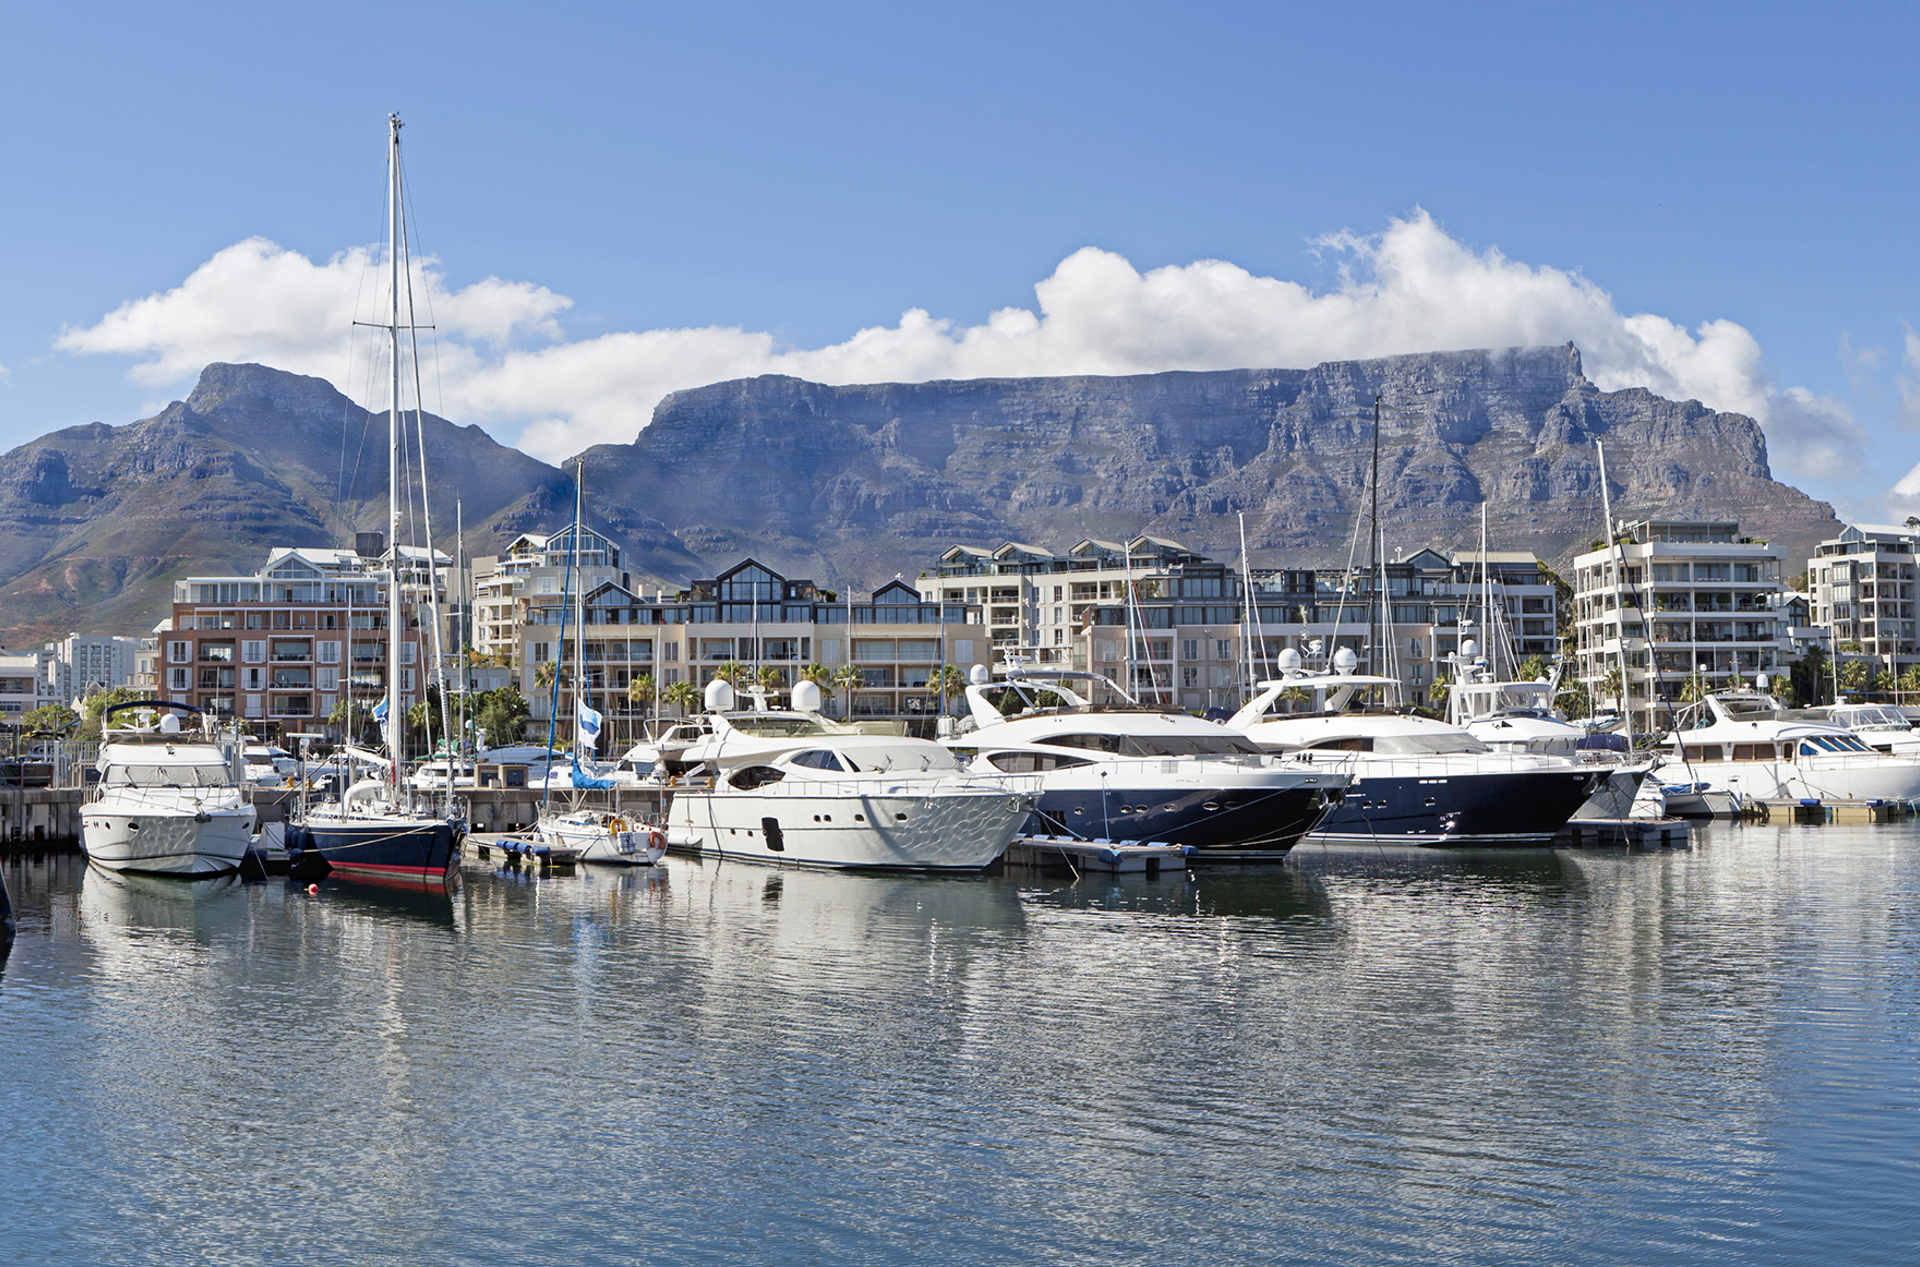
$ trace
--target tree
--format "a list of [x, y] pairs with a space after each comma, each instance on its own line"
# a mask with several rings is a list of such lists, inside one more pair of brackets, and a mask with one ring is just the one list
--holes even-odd
[[711, 680], [724, 681], [737, 688], [750, 678], [750, 670], [737, 661], [727, 661], [715, 667], [711, 673]]
[[1564, 701], [1560, 706], [1567, 717], [1590, 717], [1593, 711], [1591, 697], [1586, 683], [1574, 677], [1570, 682], [1562, 685], [1558, 690], [1557, 700]]
[[1892, 695], [1896, 685], [1896, 680], [1890, 668], [1881, 668], [1873, 672], [1871, 679], [1870, 688], [1875, 696], [1884, 699]]
[[1849, 694], [1859, 694], [1864, 692], [1868, 684], [1870, 676], [1870, 666], [1866, 660], [1858, 658], [1850, 658], [1842, 661], [1838, 670], [1841, 689]]
[[131, 702], [145, 697], [143, 693], [131, 687], [115, 687], [88, 695], [82, 703], [83, 713], [76, 738], [87, 740], [97, 740], [101, 738], [102, 719], [106, 709], [112, 705]]
[[506, 746], [524, 739], [525, 727], [532, 714], [527, 700], [511, 688], [496, 688], [470, 697], [473, 719], [477, 731], [484, 731], [488, 746]]
[[1605, 670], [1602, 680], [1602, 693], [1607, 699], [1609, 706], [1624, 713], [1623, 683], [1621, 670], [1617, 664]]
[[777, 666], [763, 666], [757, 676], [757, 683], [762, 690], [771, 693], [787, 689], [787, 670]]
[[551, 691], [557, 678], [562, 687], [568, 686], [569, 676], [561, 667], [557, 661], [543, 661], [535, 669], [535, 685], [543, 691]]
[[24, 714], [17, 723], [20, 733], [42, 732], [49, 733], [61, 732], [80, 723], [80, 715], [67, 705], [56, 703], [42, 706]]
[[700, 700], [700, 693], [690, 680], [676, 680], [667, 686], [662, 695], [663, 702], [680, 710], [683, 716]]
[[1714, 689], [1709, 679], [1697, 669], [1688, 674], [1680, 696], [1682, 702], [1693, 703], [1705, 699]]
[[836, 688], [850, 692], [863, 681], [860, 669], [850, 663], [842, 665], [833, 671], [830, 680]]
[[[1431, 706], [1438, 710], [1445, 710], [1452, 685], [1451, 675], [1443, 672], [1437, 673], [1427, 692], [1427, 697]], [[1283, 692], [1283, 699], [1290, 692]], [[1306, 692], [1300, 692], [1303, 696]]]
[[656, 690], [656, 683], [651, 674], [639, 673], [630, 678], [626, 691], [628, 705], [630, 709], [649, 710]]
[[930, 682], [940, 700], [944, 702], [958, 699], [964, 696], [969, 684], [967, 674], [954, 664], [948, 664], [940, 667]]
[[1539, 655], [1535, 654], [1522, 661], [1517, 670], [1517, 679], [1523, 681], [1538, 681], [1549, 678], [1551, 672], [1551, 666], [1547, 659]]
[[1792, 688], [1792, 695], [1798, 706], [1809, 707], [1823, 702], [1830, 687], [1831, 680], [1829, 656], [1817, 646], [1810, 649], [1804, 657], [1789, 666], [1788, 675]]

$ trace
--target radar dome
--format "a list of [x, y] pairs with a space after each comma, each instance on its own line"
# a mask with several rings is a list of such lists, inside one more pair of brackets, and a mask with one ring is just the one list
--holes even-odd
[[794, 710], [802, 712], [820, 712], [823, 701], [822, 692], [817, 683], [803, 680], [795, 684], [791, 693], [791, 702]]
[[1477, 643], [1471, 639], [1467, 639], [1460, 645], [1460, 654], [1462, 658], [1471, 661], [1480, 654]]
[[735, 700], [734, 691], [731, 685], [724, 680], [716, 679], [709, 682], [705, 689], [704, 696], [705, 709], [709, 712], [725, 712], [733, 709]]
[[1299, 670], [1302, 662], [1299, 652], [1293, 648], [1289, 647], [1282, 650], [1278, 656], [1278, 665], [1283, 673], [1291, 673]]
[[969, 671], [969, 680], [972, 685], [986, 685], [991, 682], [991, 676], [989, 668], [983, 664], [974, 664]]
[[1333, 666], [1337, 672], [1344, 674], [1352, 673], [1357, 665], [1357, 656], [1351, 648], [1342, 647], [1335, 652], [1333, 659]]
[[179, 716], [172, 712], [165, 712], [159, 720], [159, 729], [161, 733], [172, 734], [180, 733], [181, 727]]

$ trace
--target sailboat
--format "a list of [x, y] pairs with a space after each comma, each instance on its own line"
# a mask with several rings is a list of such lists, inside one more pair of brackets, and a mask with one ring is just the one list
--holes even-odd
[[[401, 320], [401, 299], [407, 292], [401, 270], [406, 244], [402, 229], [400, 118], [389, 114], [389, 256], [391, 291], [390, 320], [385, 324], [389, 337], [391, 392], [388, 414], [389, 526], [387, 547], [386, 646], [384, 697], [374, 714], [383, 731], [388, 759], [373, 776], [352, 783], [338, 799], [307, 808], [302, 826], [289, 833], [289, 853], [316, 853], [334, 872], [429, 886], [444, 885], [453, 870], [466, 825], [455, 813], [450, 786], [441, 813], [415, 804], [413, 790], [402, 776], [403, 707], [398, 694], [401, 635], [403, 629], [400, 471], [402, 463], [401, 386], [401, 333], [414, 329], [412, 312]], [[429, 590], [435, 582], [430, 541], [425, 562]]]
[[[574, 668], [573, 677], [575, 736], [571, 764], [572, 793], [567, 811], [551, 809], [552, 769], [545, 780], [541, 814], [532, 832], [537, 843], [553, 848], [578, 851], [579, 861], [643, 866], [658, 865], [667, 851], [664, 832], [632, 824], [616, 813], [585, 808], [581, 791], [613, 788], [613, 780], [599, 778], [593, 766], [592, 750], [597, 744], [602, 715], [590, 707], [584, 652], [584, 585], [580, 565], [584, 494], [584, 458], [577, 464], [575, 503], [568, 570], [574, 619]], [[554, 673], [553, 706], [550, 710], [549, 750], [553, 742], [552, 728], [557, 719], [561, 674]], [[561, 639], [564, 647], [566, 618], [563, 610]], [[581, 751], [587, 750], [587, 768], [582, 768]]]

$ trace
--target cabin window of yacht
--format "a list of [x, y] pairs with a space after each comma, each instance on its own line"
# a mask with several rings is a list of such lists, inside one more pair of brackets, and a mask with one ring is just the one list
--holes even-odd
[[102, 773], [101, 782], [108, 785], [158, 787], [210, 787], [233, 786], [226, 764], [186, 765], [150, 765], [142, 763], [133, 765], [109, 764]]
[[1044, 736], [1037, 738], [1035, 742], [1052, 745], [1118, 754], [1121, 750], [1120, 736], [1109, 734], [1065, 734], [1056, 736]]
[[1773, 744], [1734, 744], [1732, 760], [1737, 761], [1764, 761], [1773, 759], [1774, 748]]
[[1141, 757], [1225, 756], [1259, 756], [1261, 750], [1248, 739], [1228, 734], [1218, 736], [1178, 735], [1123, 736], [1120, 750], [1123, 755]]
[[847, 769], [838, 755], [833, 752], [825, 750], [808, 750], [795, 755], [791, 760], [792, 765], [823, 770], [843, 771]]
[[775, 783], [784, 778], [784, 772], [770, 766], [748, 766], [733, 773], [728, 780], [729, 785], [738, 790], [745, 791]]
[[1689, 745], [1686, 751], [1687, 759], [1710, 762], [1718, 762], [1725, 759], [1725, 749], [1723, 745], [1713, 744]]
[[1365, 752], [1373, 750], [1373, 740], [1367, 737], [1348, 736], [1339, 738], [1321, 740], [1303, 746], [1307, 749], [1316, 750]]

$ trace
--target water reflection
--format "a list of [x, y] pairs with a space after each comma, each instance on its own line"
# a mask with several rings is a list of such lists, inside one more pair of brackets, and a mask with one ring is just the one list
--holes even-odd
[[1920, 1227], [1911, 1206], [1911, 1142], [1920, 1128], [1920, 824], [1876, 829], [1713, 829], [1689, 854], [1476, 854], [1304, 848], [1284, 867], [1076, 881], [861, 876], [675, 858], [647, 872], [468, 873], [453, 893], [403, 895], [332, 884], [145, 893], [50, 863], [5, 863], [25, 918], [0, 1001], [0, 1067], [68, 1074], [0, 1086], [0, 1100], [35, 1129], [0, 1134], [0, 1172], [36, 1176], [8, 1193], [1, 1240], [24, 1262], [78, 1256], [100, 1261], [1060, 1261], [1902, 1262]]

